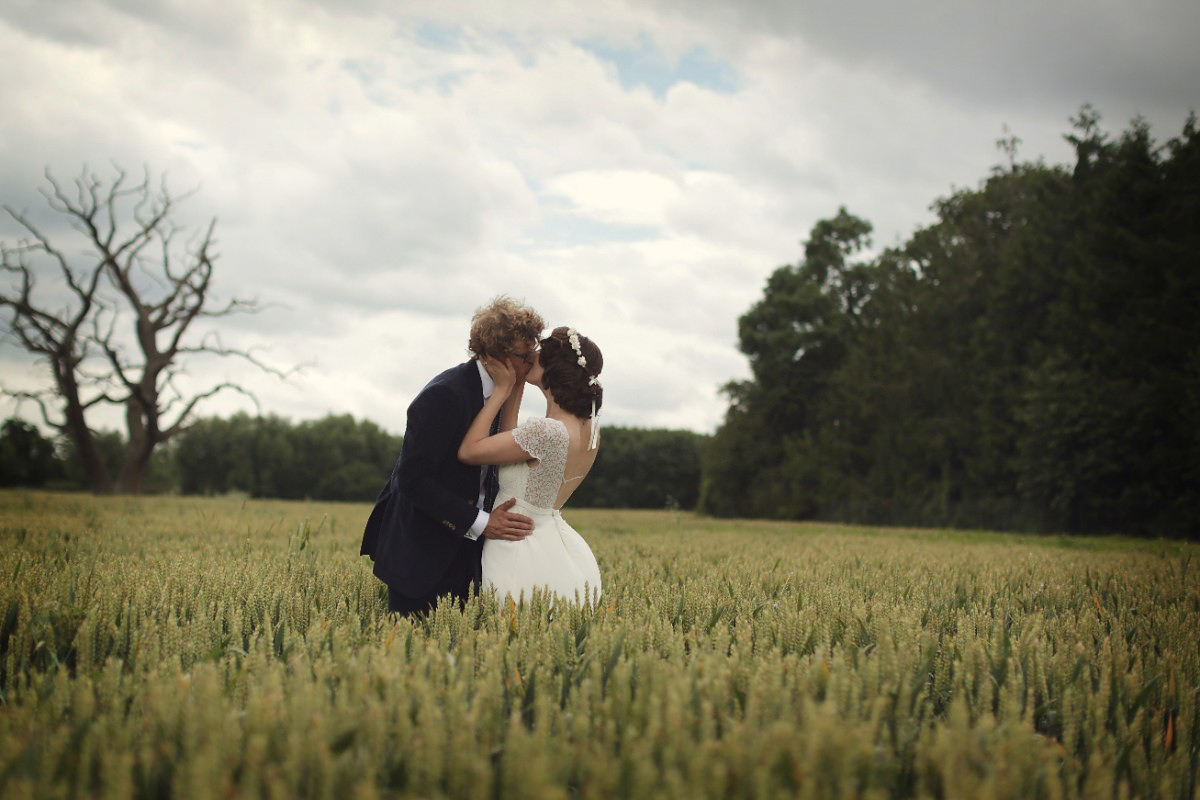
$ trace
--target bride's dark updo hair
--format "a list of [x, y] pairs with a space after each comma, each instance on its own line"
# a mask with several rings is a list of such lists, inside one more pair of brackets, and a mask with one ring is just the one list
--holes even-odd
[[543, 370], [542, 384], [553, 396], [558, 405], [575, 416], [585, 419], [592, 417], [593, 399], [597, 413], [602, 406], [603, 390], [599, 383], [591, 383], [590, 379], [599, 375], [603, 366], [603, 356], [596, 344], [582, 334], [578, 335], [582, 356], [586, 361], [586, 367], [579, 364], [580, 354], [575, 352], [568, 335], [568, 328], [564, 326], [554, 329], [550, 335], [540, 341], [539, 359]]

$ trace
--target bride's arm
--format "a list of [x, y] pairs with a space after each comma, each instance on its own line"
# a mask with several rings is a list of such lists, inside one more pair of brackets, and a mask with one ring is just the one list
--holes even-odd
[[511, 431], [516, 428], [525, 385], [524, 381], [517, 381], [515, 387], [511, 390], [507, 400], [505, 401], [500, 422], [499, 432]]
[[[527, 460], [530, 456], [516, 443], [512, 430], [516, 426], [521, 394], [513, 390], [516, 384], [515, 371], [506, 363], [489, 357], [484, 360], [485, 367], [496, 382], [495, 389], [471, 424], [458, 450], [458, 459], [464, 463], [474, 465], [499, 465], [515, 463]], [[502, 408], [501, 432], [495, 435], [489, 435], [490, 425]]]

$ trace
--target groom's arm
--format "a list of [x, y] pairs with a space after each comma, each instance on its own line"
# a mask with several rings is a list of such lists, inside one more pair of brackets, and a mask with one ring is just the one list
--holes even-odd
[[450, 491], [437, 477], [456, 458], [459, 424], [466, 411], [462, 406], [462, 400], [448, 385], [435, 385], [426, 388], [409, 406], [403, 453], [397, 472], [397, 489], [419, 511], [448, 528], [453, 534], [464, 535], [476, 519], [479, 511], [474, 504]]

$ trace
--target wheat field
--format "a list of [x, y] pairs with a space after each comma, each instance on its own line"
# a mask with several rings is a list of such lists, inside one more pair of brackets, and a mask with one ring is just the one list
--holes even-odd
[[538, 596], [516, 606], [486, 596], [415, 621], [388, 616], [383, 588], [356, 552], [369, 505], [188, 498], [101, 498], [49, 493], [0, 492], [0, 795], [4, 798], [564, 798], [663, 797], [1196, 798], [1200, 765], [1200, 580], [1192, 544], [713, 520], [679, 512], [569, 511], [565, 516], [591, 543], [605, 577], [600, 601], [555, 605]]

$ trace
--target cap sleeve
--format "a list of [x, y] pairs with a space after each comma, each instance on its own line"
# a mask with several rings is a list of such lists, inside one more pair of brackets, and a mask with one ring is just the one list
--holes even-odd
[[538, 417], [526, 421], [513, 430], [514, 441], [531, 457], [543, 461], [551, 459], [558, 453], [564, 453], [569, 445], [569, 435], [564, 424], [559, 421], [544, 417]]

